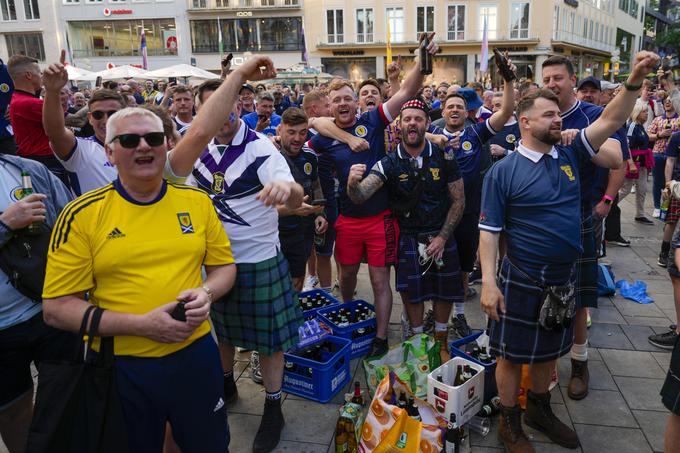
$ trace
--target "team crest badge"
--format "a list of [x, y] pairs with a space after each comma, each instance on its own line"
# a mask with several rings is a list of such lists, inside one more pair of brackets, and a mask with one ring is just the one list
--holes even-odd
[[466, 141], [462, 143], [461, 148], [466, 152], [468, 152], [472, 150], [472, 146], [471, 142], [467, 141]]
[[7, 83], [4, 83], [0, 84], [0, 92], [5, 93], [9, 92], [10, 88], [8, 84]]
[[220, 172], [213, 173], [213, 177], [212, 190], [215, 193], [222, 193], [224, 190], [224, 174]]
[[366, 136], [368, 132], [366, 127], [362, 125], [360, 125], [356, 127], [354, 132], [357, 136], [362, 138]]
[[194, 233], [194, 229], [192, 223], [189, 213], [178, 213], [177, 215], [178, 219], [181, 229], [182, 234], [190, 234]]
[[455, 156], [454, 152], [452, 147], [449, 147], [447, 146], [444, 151], [444, 159], [447, 160], [453, 160]]
[[10, 199], [15, 202], [16, 202], [20, 200], [24, 197], [24, 189], [20, 186], [18, 186], [10, 190]]
[[403, 173], [399, 175], [399, 179], [402, 181], [404, 181], [408, 179], [408, 174]]
[[506, 137], [506, 142], [510, 144], [514, 144], [516, 142], [516, 138], [514, 134], [508, 134]]
[[562, 171], [566, 174], [570, 182], [571, 181], [575, 181], [575, 177], [573, 174], [572, 169], [570, 165], [564, 165], [560, 167]]
[[438, 168], [431, 168], [429, 169], [432, 174], [433, 181], [438, 181], [440, 178], [439, 173], [440, 169]]
[[312, 167], [311, 163], [307, 162], [306, 162], [303, 167], [304, 173], [307, 175], [311, 175], [312, 171]]

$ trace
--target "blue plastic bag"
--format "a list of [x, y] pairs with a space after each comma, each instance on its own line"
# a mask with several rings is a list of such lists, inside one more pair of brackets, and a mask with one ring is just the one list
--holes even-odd
[[598, 266], [598, 280], [597, 284], [598, 290], [598, 297], [605, 296], [614, 295], [616, 290], [615, 282], [615, 278], [610, 265], [599, 263]]
[[647, 286], [644, 282], [639, 280], [635, 281], [632, 285], [625, 280], [620, 280], [616, 283], [616, 287], [620, 290], [620, 294], [625, 298], [641, 304], [648, 304], [654, 302], [646, 293]]

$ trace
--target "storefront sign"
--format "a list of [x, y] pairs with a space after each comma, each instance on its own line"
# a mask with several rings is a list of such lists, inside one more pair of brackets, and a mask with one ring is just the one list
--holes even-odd
[[133, 14], [133, 10], [129, 9], [113, 9], [105, 8], [103, 11], [104, 16], [119, 15], [129, 15]]
[[333, 55], [336, 56], [347, 56], [360, 55], [364, 55], [364, 50], [333, 50]]
[[252, 11], [238, 11], [240, 12], [236, 12], [236, 16], [239, 17], [251, 17], [252, 15]]

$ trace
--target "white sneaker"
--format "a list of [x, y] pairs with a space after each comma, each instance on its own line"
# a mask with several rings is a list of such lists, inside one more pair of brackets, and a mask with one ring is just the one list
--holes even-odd
[[315, 275], [311, 275], [307, 277], [303, 286], [303, 292], [309, 291], [313, 289], [319, 284], [319, 280], [317, 276]]
[[660, 209], [654, 209], [653, 212], [652, 216], [655, 218], [659, 218], [660, 216]]

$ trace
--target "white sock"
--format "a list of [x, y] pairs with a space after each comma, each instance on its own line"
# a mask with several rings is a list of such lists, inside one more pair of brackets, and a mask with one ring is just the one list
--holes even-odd
[[454, 303], [453, 310], [453, 315], [455, 316], [459, 314], [465, 314], [465, 303], [463, 302], [459, 303]]
[[587, 339], [584, 344], [580, 344], [573, 343], [571, 350], [571, 358], [578, 361], [584, 362], [588, 360], [588, 351], [587, 349], [588, 343]]
[[414, 334], [422, 334], [424, 331], [424, 325], [419, 325], [421, 326], [413, 327], [412, 326], [412, 330]]
[[448, 325], [447, 323], [443, 323], [435, 322], [435, 332], [438, 332], [447, 331], [448, 327]]

